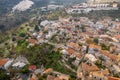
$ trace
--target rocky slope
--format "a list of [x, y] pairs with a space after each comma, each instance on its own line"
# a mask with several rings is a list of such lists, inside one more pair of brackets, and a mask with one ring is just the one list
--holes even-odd
[[30, 0], [24, 0], [22, 1], [16, 5], [12, 8], [14, 13], [15, 10], [24, 11], [30, 8], [30, 7], [35, 3]]

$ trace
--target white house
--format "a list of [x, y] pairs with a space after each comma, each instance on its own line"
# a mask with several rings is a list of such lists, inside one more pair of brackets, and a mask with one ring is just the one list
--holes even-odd
[[4, 66], [5, 69], [7, 70], [11, 65], [13, 63], [14, 59], [12, 59], [8, 61]]
[[61, 53], [65, 55], [69, 54], [66, 50], [62, 50]]
[[28, 60], [24, 57], [22, 56], [20, 56], [16, 58], [13, 63], [12, 67], [15, 68], [19, 68], [17, 69], [22, 68], [26, 65], [29, 64]]
[[15, 63], [11, 66], [14, 68], [23, 68], [26, 64], [23, 62], [19, 62], [21, 61]]
[[47, 6], [48, 10], [54, 10], [65, 7], [61, 5], [49, 5]]
[[119, 78], [120, 76], [120, 67], [116, 65], [113, 65], [113, 70], [114, 74], [118, 74]]
[[92, 62], [96, 62], [97, 60], [94, 55], [90, 54], [86, 54], [85, 57], [86, 58], [87, 58]]
[[45, 26], [50, 23], [49, 22], [48, 20], [44, 20], [46, 21], [42, 21], [40, 24], [40, 25]]

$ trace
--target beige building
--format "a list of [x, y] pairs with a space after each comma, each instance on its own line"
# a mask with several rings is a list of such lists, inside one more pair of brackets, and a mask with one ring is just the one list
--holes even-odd
[[88, 3], [107, 3], [116, 2], [120, 2], [120, 0], [88, 0]]

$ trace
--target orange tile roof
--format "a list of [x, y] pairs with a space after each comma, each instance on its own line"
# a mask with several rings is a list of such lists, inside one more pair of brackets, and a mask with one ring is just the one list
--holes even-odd
[[62, 80], [69, 80], [70, 77], [67, 75], [60, 75], [58, 78]]
[[109, 72], [109, 71], [110, 70], [104, 70], [101, 72], [105, 75], [111, 74]]
[[45, 70], [44, 73], [49, 73], [53, 71], [53, 69], [51, 68], [49, 68]]
[[73, 54], [78, 58], [82, 58], [82, 55], [80, 54]]
[[6, 64], [8, 60], [7, 59], [3, 59], [1, 60], [0, 61], [0, 66], [2, 66]]
[[88, 31], [84, 33], [87, 35], [93, 35], [93, 33]]
[[30, 78], [30, 80], [36, 80], [34, 78]]
[[53, 80], [63, 80], [57, 77]]
[[115, 36], [115, 38], [120, 39], [120, 35], [116, 35], [118, 36]]
[[92, 66], [85, 64], [87, 63], [82, 63], [82, 69], [89, 72], [94, 71], [98, 71], [100, 69], [96, 66]]
[[80, 49], [81, 47], [76, 43], [71, 42], [67, 44], [73, 48]]
[[91, 45], [90, 43], [89, 48], [100, 49], [101, 49], [101, 46], [96, 45], [92, 44]]
[[75, 50], [71, 48], [68, 48], [67, 50], [70, 55], [75, 54]]
[[28, 39], [29, 43], [36, 43], [38, 41], [34, 39], [29, 39], [29, 41]]
[[17, 79], [20, 80], [22, 80], [22, 78]]
[[104, 77], [104, 74], [103, 73], [99, 71], [96, 71], [91, 73], [95, 76]]
[[46, 80], [54, 80], [56, 78], [54, 76], [48, 75]]
[[108, 79], [109, 80], [120, 80], [120, 78], [113, 77], [109, 76]]
[[117, 58], [117, 56], [113, 54], [112, 54], [105, 50], [101, 50], [100, 53], [108, 57], [113, 60], [116, 60]]
[[73, 49], [72, 48], [68, 48], [66, 51], [70, 54], [68, 55], [73, 55], [77, 57], [75, 58], [82, 58], [82, 54], [78, 53]]
[[110, 74], [108, 70], [103, 70], [101, 71], [96, 71], [92, 72], [93, 75], [103, 77]]

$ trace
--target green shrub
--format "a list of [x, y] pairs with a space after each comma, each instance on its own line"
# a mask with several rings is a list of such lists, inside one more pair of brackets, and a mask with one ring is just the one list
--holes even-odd
[[27, 35], [24, 33], [20, 33], [19, 36], [21, 37], [25, 37]]

